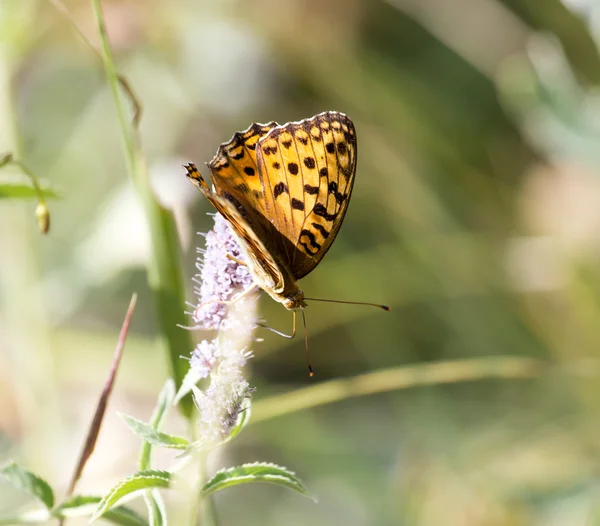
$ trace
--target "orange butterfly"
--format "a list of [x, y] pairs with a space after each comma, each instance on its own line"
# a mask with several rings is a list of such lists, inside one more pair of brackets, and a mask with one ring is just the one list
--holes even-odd
[[[272, 122], [265, 124], [252, 124], [247, 130], [235, 133], [231, 140], [220, 146], [215, 157], [208, 165], [214, 189], [209, 188], [194, 164], [186, 164], [187, 176], [228, 222], [238, 241], [255, 284], [288, 309], [302, 309], [306, 306], [304, 294], [296, 282], [313, 270], [323, 258], [333, 242], [342, 224], [349, 202], [355, 177], [357, 157], [357, 141], [355, 128], [351, 120], [343, 113], [328, 111], [307, 119], [282, 125]], [[388, 310], [386, 306], [375, 305]]]

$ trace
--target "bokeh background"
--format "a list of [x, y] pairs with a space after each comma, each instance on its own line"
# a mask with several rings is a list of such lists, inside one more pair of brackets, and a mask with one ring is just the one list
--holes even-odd
[[[343, 228], [327, 257], [301, 284], [309, 296], [390, 303], [390, 314], [365, 307], [312, 303], [306, 313], [315, 378], [307, 378], [302, 337], [289, 341], [265, 332], [247, 369], [257, 402], [314, 384], [404, 365], [424, 366], [448, 360], [534, 358], [544, 365], [526, 378], [483, 378], [472, 382], [453, 381], [353, 398], [256, 422], [213, 458], [214, 467], [240, 462], [273, 461], [293, 469], [319, 498], [318, 504], [275, 486], [249, 485], [227, 490], [215, 499], [221, 524], [274, 525], [600, 525], [599, 487], [600, 447], [600, 174], [600, 54], [600, 2], [587, 0], [299, 0], [214, 1], [107, 0], [102, 3], [117, 62], [143, 106], [141, 135], [152, 182], [161, 202], [174, 211], [181, 240], [182, 265], [190, 301], [199, 235], [211, 227], [210, 207], [186, 180], [181, 163], [210, 161], [218, 145], [253, 122], [298, 120], [328, 109], [346, 112], [358, 130], [359, 166], [352, 200]], [[143, 210], [128, 178], [116, 116], [101, 63], [62, 14], [46, 1], [4, 0], [0, 3], [0, 152], [16, 151], [34, 172], [63, 195], [49, 202], [52, 232], [42, 237], [34, 222], [35, 201], [2, 200], [0, 204], [0, 458], [14, 457], [61, 488], [66, 486], [109, 365], [123, 315], [133, 291], [140, 295], [122, 367], [96, 452], [84, 474], [80, 491], [101, 493], [135, 468], [138, 443], [115, 414], [119, 410], [146, 420], [169, 370], [157, 333], [156, 313], [146, 278], [149, 238]], [[98, 42], [90, 3], [79, 0], [66, 2], [74, 20], [94, 44]], [[291, 316], [279, 305], [263, 297], [260, 312], [270, 326], [287, 331]], [[15, 494], [0, 486], [0, 512], [14, 508]], [[180, 432], [184, 425], [174, 414], [167, 430]], [[18, 171], [3, 169], [0, 180], [18, 176]], [[169, 466], [173, 456], [164, 455], [157, 465]]]

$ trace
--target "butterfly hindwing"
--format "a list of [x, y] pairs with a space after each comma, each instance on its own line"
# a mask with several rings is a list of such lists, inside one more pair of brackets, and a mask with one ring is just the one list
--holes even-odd
[[256, 152], [258, 171], [264, 190], [265, 213], [285, 240], [285, 247], [293, 246], [297, 249], [286, 251], [287, 263], [295, 279], [305, 276], [319, 263], [335, 239], [343, 220], [351, 194], [356, 169], [357, 149], [356, 133], [352, 121], [340, 112], [324, 112], [312, 118], [275, 127], [258, 141]]

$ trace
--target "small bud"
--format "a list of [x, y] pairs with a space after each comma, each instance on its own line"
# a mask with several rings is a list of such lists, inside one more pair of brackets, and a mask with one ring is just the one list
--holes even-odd
[[40, 201], [36, 208], [35, 215], [37, 224], [39, 229], [41, 233], [45, 234], [49, 232], [50, 226], [50, 216], [49, 211], [44, 201]]

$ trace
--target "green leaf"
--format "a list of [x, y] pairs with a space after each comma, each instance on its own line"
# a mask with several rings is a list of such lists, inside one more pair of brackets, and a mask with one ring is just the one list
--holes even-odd
[[43, 503], [50, 510], [54, 505], [54, 497], [53, 490], [47, 482], [38, 476], [28, 471], [14, 462], [12, 462], [0, 468], [0, 475], [8, 480], [14, 487], [22, 490]]
[[[101, 497], [95, 496], [73, 496], [64, 501], [59, 507], [54, 510], [53, 515], [58, 518], [70, 518], [91, 516], [101, 501]], [[148, 521], [130, 508], [125, 506], [119, 506], [107, 511], [104, 515], [104, 519], [120, 526], [148, 526]]]
[[144, 493], [144, 498], [149, 515], [151, 526], [162, 526], [168, 524], [166, 512], [163, 500], [158, 491], [152, 490]]
[[201, 372], [197, 369], [190, 367], [182, 381], [181, 385], [177, 393], [175, 399], [176, 404], [189, 393], [195, 389], [197, 384], [202, 378]]
[[[27, 183], [23, 182], [24, 183], [2, 181], [4, 182], [0, 182], [0, 199], [5, 198], [40, 198], [34, 187]], [[46, 186], [42, 186], [41, 193], [45, 198], [58, 198], [62, 196], [59, 193], [52, 189]]]
[[257, 463], [243, 465], [222, 470], [218, 472], [206, 483], [202, 489], [202, 493], [206, 496], [231, 486], [252, 482], [264, 482], [281, 485], [290, 488], [307, 497], [313, 499], [316, 503], [316, 498], [310, 493], [294, 473], [283, 467], [268, 463]]
[[[138, 186], [150, 228], [152, 256], [148, 262], [148, 282], [154, 296], [158, 324], [161, 340], [165, 343], [171, 366], [171, 373], [177, 384], [181, 385], [190, 364], [181, 358], [182, 353], [190, 353], [194, 347], [190, 332], [180, 329], [177, 325], [185, 325], [188, 321], [183, 309], [186, 299], [180, 254], [179, 239], [173, 213], [160, 205], [149, 187], [142, 189]], [[179, 401], [179, 408], [188, 419], [192, 415], [193, 405], [189, 396]], [[141, 180], [143, 185], [148, 185], [147, 173]]]
[[175, 385], [172, 379], [168, 379], [165, 384], [159, 395], [155, 409], [149, 423], [153, 428], [158, 429], [161, 427], [168, 413], [168, 411], [172, 405], [175, 395]]
[[158, 431], [150, 425], [129, 415], [119, 414], [120, 417], [126, 422], [128, 426], [134, 433], [145, 441], [151, 444], [167, 448], [184, 450], [188, 448], [190, 444], [188, 440], [182, 437], [171, 435]]
[[[168, 379], [159, 395], [155, 409], [149, 422], [149, 426], [156, 430], [160, 429], [168, 413], [169, 408], [172, 406], [175, 395], [175, 386], [172, 379]], [[140, 452], [139, 467], [140, 471], [150, 469], [151, 465], [151, 453], [152, 447], [150, 442], [144, 441]]]
[[[175, 395], [175, 385], [172, 379], [168, 379], [159, 395], [155, 409], [148, 425], [133, 418], [121, 414], [132, 430], [136, 431], [141, 423], [145, 433], [152, 429], [151, 437], [159, 439], [163, 445], [165, 438], [173, 439], [175, 438], [158, 431], [166, 418], [169, 408], [172, 406]], [[149, 521], [152, 526], [160, 526], [167, 524], [166, 511], [161, 496], [157, 490], [145, 491], [143, 497], [148, 511]], [[139, 464], [140, 470], [146, 470], [151, 468], [151, 459], [152, 445], [157, 442], [152, 441], [148, 441], [144, 439], [140, 454]]]
[[170, 488], [172, 474], [166, 471], [154, 470], [145, 470], [137, 473], [115, 485], [102, 499], [89, 522], [93, 522], [113, 508], [118, 501], [137, 492], [145, 490], [163, 488]]
[[[142, 204], [149, 228], [151, 243], [151, 253], [148, 263], [148, 283], [153, 294], [160, 338], [169, 356], [172, 375], [179, 387], [190, 365], [180, 357], [183, 352], [191, 352], [194, 346], [191, 335], [188, 331], [181, 330], [178, 326], [187, 322], [183, 307], [185, 303], [185, 289], [180, 258], [179, 238], [173, 212], [160, 203], [150, 183], [146, 161], [143, 156], [137, 135], [137, 121], [132, 128], [131, 118], [124, 109], [122, 102], [122, 88], [106, 33], [100, 0], [94, 0], [92, 4], [98, 25], [98, 30], [101, 42], [101, 51], [108, 83], [113, 96], [121, 130], [125, 155], [129, 174]], [[185, 417], [190, 419], [193, 409], [191, 397], [186, 397], [179, 402], [179, 407]]]

